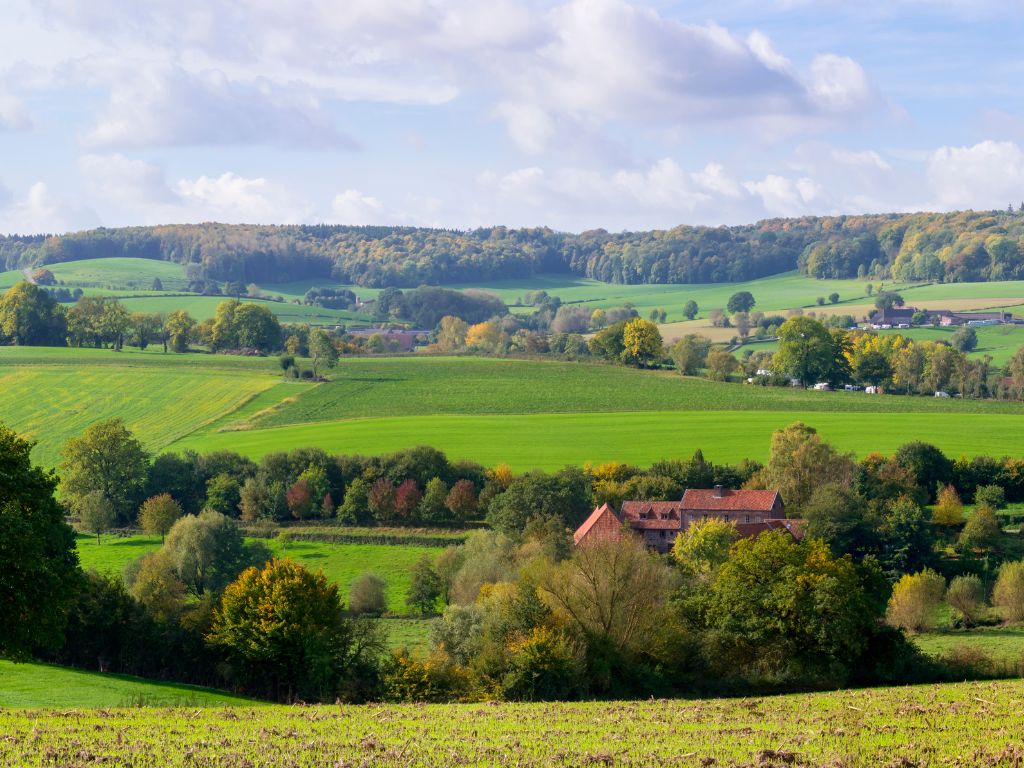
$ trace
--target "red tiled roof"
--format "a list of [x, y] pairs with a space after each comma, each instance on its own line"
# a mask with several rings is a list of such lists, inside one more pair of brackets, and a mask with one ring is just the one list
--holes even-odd
[[681, 501], [663, 501], [659, 502], [643, 501], [623, 501], [621, 508], [621, 516], [629, 523], [630, 527], [640, 530], [678, 530], [681, 526]]
[[689, 511], [752, 511], [771, 512], [778, 496], [778, 490], [743, 490], [721, 489], [721, 496], [716, 496], [716, 489], [686, 489], [681, 504], [681, 509]]
[[798, 541], [804, 537], [806, 521], [794, 519], [775, 519], [757, 523], [737, 523], [736, 528], [741, 538], [754, 538], [765, 532], [772, 530], [786, 530]]
[[617, 528], [622, 525], [622, 521], [612, 508], [608, 504], [604, 504], [596, 508], [587, 519], [574, 533], [574, 544], [578, 545], [594, 527], [601, 523], [599, 527], [610, 528], [610, 524]]

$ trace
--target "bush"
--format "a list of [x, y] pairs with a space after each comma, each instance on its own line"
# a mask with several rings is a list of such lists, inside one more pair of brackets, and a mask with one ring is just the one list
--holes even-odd
[[1015, 622], [1024, 620], [1024, 561], [1004, 562], [1000, 567], [996, 583], [993, 592], [993, 603], [1001, 612], [1005, 620]]
[[528, 636], [509, 644], [510, 669], [503, 679], [503, 694], [508, 699], [525, 701], [548, 700], [563, 700], [571, 697], [578, 687], [581, 666], [565, 637], [543, 626], [534, 628]]
[[987, 485], [978, 487], [975, 493], [975, 503], [978, 505], [984, 505], [990, 507], [994, 510], [1003, 509], [1006, 505], [1006, 498], [1004, 489], [1000, 486], [996, 485]]
[[973, 626], [977, 621], [985, 607], [985, 590], [979, 577], [972, 575], [962, 575], [954, 578], [949, 585], [946, 595], [946, 604], [961, 615], [966, 626]]
[[960, 535], [959, 540], [962, 548], [990, 549], [998, 544], [1001, 533], [1001, 525], [995, 513], [989, 506], [977, 506]]
[[349, 609], [351, 613], [358, 615], [380, 615], [386, 610], [386, 582], [380, 577], [371, 573], [364, 573], [355, 579], [351, 585], [349, 595]]
[[936, 613], [945, 591], [945, 579], [932, 570], [927, 569], [916, 574], [906, 574], [895, 584], [887, 607], [886, 620], [890, 625], [912, 632], [918, 632], [935, 627]]

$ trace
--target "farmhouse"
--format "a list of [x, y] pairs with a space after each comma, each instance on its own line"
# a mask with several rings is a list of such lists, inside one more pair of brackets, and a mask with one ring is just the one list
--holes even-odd
[[680, 501], [657, 502], [645, 501], [624, 501], [618, 513], [608, 503], [596, 508], [574, 534], [575, 545], [620, 538], [627, 527], [641, 536], [648, 547], [659, 552], [666, 552], [670, 550], [677, 535], [693, 523], [713, 519], [719, 519], [735, 523], [741, 536], [752, 537], [769, 530], [780, 529], [787, 530], [796, 538], [802, 538], [804, 522], [785, 518], [784, 502], [777, 490], [733, 490], [717, 486], [712, 489], [687, 489]]
[[891, 327], [910, 327], [914, 316], [920, 314], [924, 323], [943, 326], [952, 326], [969, 325], [973, 326], [1007, 324], [1016, 322], [1012, 313], [1000, 311], [976, 312], [957, 312], [941, 309], [920, 309], [913, 307], [896, 307], [880, 311], [871, 318], [871, 325], [876, 328]]

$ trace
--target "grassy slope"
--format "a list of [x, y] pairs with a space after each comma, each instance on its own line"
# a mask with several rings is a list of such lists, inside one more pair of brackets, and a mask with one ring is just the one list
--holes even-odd
[[102, 419], [120, 415], [149, 450], [157, 450], [240, 406], [249, 399], [272, 387], [281, 386], [279, 378], [244, 371], [163, 365], [146, 366], [109, 364], [84, 367], [71, 364], [6, 367], [7, 355], [0, 355], [0, 413], [6, 425], [39, 441], [34, 453], [35, 460], [45, 464], [56, 464], [61, 446], [68, 437], [80, 434], [87, 426]]
[[[231, 713], [128, 709], [105, 712], [0, 712], [0, 763], [30, 766], [82, 763], [82, 754], [159, 765], [277, 766], [368, 765], [382, 766], [701, 765], [909, 766], [1012, 765], [1019, 754], [1020, 701], [1024, 685], [1019, 681], [832, 692], [744, 699], [518, 704], [268, 707], [253, 712], [238, 708]], [[774, 761], [761, 750], [779, 750], [786, 755]]]
[[69, 286], [110, 288], [128, 290], [151, 290], [154, 279], [160, 278], [164, 291], [187, 291], [187, 280], [182, 265], [170, 262], [134, 258], [112, 257], [110, 258], [65, 262], [46, 266], [60, 282]]
[[[755, 388], [607, 366], [477, 358], [392, 358], [343, 360], [330, 382], [319, 386], [282, 382], [271, 359], [90, 350], [0, 348], [0, 413], [12, 427], [44, 436], [35, 456], [46, 463], [55, 461], [62, 441], [96, 419], [122, 415], [150, 448], [232, 449], [255, 456], [274, 450], [315, 444], [337, 452], [372, 453], [431, 443], [453, 455], [492, 464], [506, 460], [519, 469], [615, 459], [646, 463], [665, 457], [687, 455], [700, 446], [715, 461], [766, 456], [770, 431], [802, 418], [845, 449], [854, 451], [891, 450], [910, 439], [933, 440], [950, 454], [1017, 453], [1024, 406], [1020, 404]], [[216, 430], [238, 424], [261, 428], [232, 432]]]
[[[354, 579], [365, 572], [372, 572], [384, 578], [387, 584], [388, 610], [398, 613], [406, 613], [405, 599], [410, 583], [410, 569], [423, 555], [436, 556], [442, 548], [407, 545], [335, 544], [302, 541], [289, 543], [285, 549], [277, 539], [266, 542], [275, 555], [292, 558], [314, 571], [321, 570], [330, 581], [339, 585], [343, 600], [347, 603], [349, 586]], [[78, 550], [82, 567], [110, 574], [120, 574], [128, 563], [142, 555], [159, 547], [159, 537], [137, 536], [102, 539], [99, 545], [93, 537], [79, 536]]]
[[[107, 674], [77, 670], [36, 663], [20, 664], [0, 660], [0, 710], [30, 707], [67, 708], [102, 708], [146, 705], [168, 707], [254, 706], [257, 702], [212, 689], [173, 683], [165, 683], [124, 675]], [[0, 759], [1, 764], [14, 765], [5, 759]]]

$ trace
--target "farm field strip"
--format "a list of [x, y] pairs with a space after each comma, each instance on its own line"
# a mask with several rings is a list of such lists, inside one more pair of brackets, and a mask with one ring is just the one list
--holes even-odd
[[120, 416], [149, 450], [158, 450], [241, 406], [249, 399], [278, 383], [274, 378], [212, 371], [98, 367], [90, 369], [78, 369], [68, 366], [34, 366], [6, 370], [0, 366], [0, 413], [5, 424], [24, 435], [39, 441], [33, 452], [34, 460], [47, 465], [57, 464], [61, 446], [68, 437], [77, 436], [95, 421]]
[[912, 439], [934, 443], [949, 455], [1018, 455], [1024, 417], [993, 414], [860, 413], [853, 419], [848, 413], [801, 411], [722, 411], [704, 411], [499, 415], [473, 416], [455, 414], [357, 419], [224, 433], [197, 433], [169, 446], [170, 451], [190, 448], [202, 451], [229, 449], [255, 458], [270, 452], [315, 445], [331, 453], [380, 454], [418, 445], [430, 445], [446, 452], [450, 458], [474, 460], [488, 466], [506, 462], [519, 472], [533, 468], [556, 469], [565, 465], [617, 461], [648, 465], [663, 458], [688, 457], [699, 447], [712, 462], [731, 462], [746, 458], [766, 460], [772, 432], [800, 419], [817, 428], [837, 449], [862, 455], [877, 451], [889, 453]]
[[0, 763], [33, 766], [82, 763], [84, 754], [93, 762], [129, 762], [170, 766], [203, 765], [264, 767], [286, 765], [302, 768], [327, 765], [423, 766], [680, 765], [918, 766], [1017, 766], [1024, 753], [1019, 740], [1021, 681], [1007, 681], [861, 690], [736, 699], [528, 704], [385, 705], [211, 709], [0, 710]]

